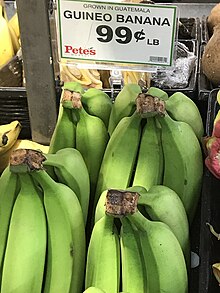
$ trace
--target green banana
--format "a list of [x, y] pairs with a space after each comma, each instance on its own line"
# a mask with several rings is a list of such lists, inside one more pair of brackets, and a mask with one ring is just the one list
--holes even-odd
[[90, 287], [83, 292], [84, 293], [104, 293], [106, 292], [96, 287]]
[[95, 207], [100, 196], [103, 191], [112, 188], [120, 188], [124, 189], [130, 186], [131, 177], [134, 169], [135, 163], [136, 158], [141, 135], [141, 116], [135, 111], [133, 115], [129, 117], [125, 117], [119, 122], [110, 138], [105, 151], [100, 170], [98, 178], [95, 197], [94, 205]]
[[1, 225], [0, 226], [0, 281], [1, 279], [4, 257], [6, 246], [7, 240], [10, 221], [13, 208], [16, 199], [18, 194], [18, 185], [17, 174], [12, 173], [9, 168], [9, 166], [5, 168], [5, 169], [1, 175], [0, 180], [0, 221]]
[[73, 121], [72, 117], [72, 113], [71, 110], [63, 106], [61, 101], [59, 108], [59, 111], [57, 121], [50, 141], [48, 153], [55, 153], [59, 150], [63, 148], [71, 147], [75, 147], [76, 126]]
[[[73, 261], [73, 251], [74, 251], [72, 234], [70, 221], [67, 213], [63, 206], [62, 202], [61, 197], [66, 195], [69, 190], [67, 186], [63, 185], [66, 188], [60, 188], [61, 184], [57, 183], [56, 189], [52, 187], [52, 183], [43, 181], [41, 176], [40, 176], [39, 172], [33, 171], [32, 176], [38, 183], [41, 187], [43, 191], [43, 199], [47, 221], [48, 230], [47, 251], [47, 257], [45, 269], [45, 280], [43, 290], [46, 293], [61, 292], [65, 293], [70, 292], [71, 281], [72, 277]], [[71, 196], [74, 197], [74, 194], [71, 193]]]
[[71, 107], [72, 101], [72, 97], [77, 93], [80, 97], [84, 92], [84, 90], [80, 84], [76, 82], [65, 82], [62, 88], [62, 93], [60, 98], [60, 102], [57, 121], [51, 139], [49, 147], [49, 153], [55, 153], [59, 150], [63, 148], [71, 147], [75, 147], [76, 131], [76, 121], [74, 120], [75, 116], [73, 118]]
[[88, 113], [88, 114], [99, 117], [104, 123], [107, 130], [110, 115], [112, 107], [112, 102], [108, 94], [107, 94], [103, 91], [99, 89], [94, 88], [90, 88], [83, 94], [82, 95], [81, 100], [84, 108]]
[[194, 217], [200, 196], [203, 172], [203, 159], [200, 144], [192, 128], [186, 122], [175, 121], [167, 114], [163, 117], [157, 117], [161, 125], [162, 131], [162, 145], [164, 156], [164, 172], [163, 185], [164, 185], [174, 190], [180, 197], [186, 210], [190, 225]]
[[[137, 227], [137, 232], [140, 243], [146, 270], [147, 288], [145, 292], [154, 293], [168, 292], [171, 293], [188, 293], [188, 282], [187, 271], [184, 257], [179, 243], [175, 236], [168, 226], [161, 222], [150, 221], [138, 211], [132, 214], [127, 214], [127, 217], [130, 222]], [[141, 292], [137, 283], [137, 289], [133, 292]]]
[[109, 137], [107, 130], [103, 121], [99, 118], [88, 114], [83, 107], [77, 111], [79, 111], [79, 120], [76, 127], [76, 148], [82, 155], [86, 164], [89, 173], [90, 181], [90, 189], [91, 203], [93, 203], [94, 196], [99, 172], [102, 160]]
[[112, 107], [112, 108], [109, 119], [108, 131], [110, 135], [111, 136], [116, 126], [123, 117], [130, 116], [133, 114], [136, 108], [136, 98], [141, 91], [141, 87], [139, 85], [135, 84], [126, 84], [119, 93], [116, 98]]
[[73, 148], [65, 148], [60, 150], [55, 154], [43, 154], [47, 158], [43, 163], [44, 168], [45, 166], [46, 171], [48, 167], [53, 167], [59, 182], [65, 184], [72, 189], [77, 196], [81, 206], [85, 224], [87, 220], [88, 209], [90, 194], [90, 184], [88, 171], [86, 165], [80, 152]]
[[122, 275], [121, 279], [122, 281], [122, 290], [126, 292], [136, 293], [134, 292], [143, 293], [147, 293], [147, 277], [146, 279], [147, 274], [140, 243], [138, 236], [138, 231], [125, 216], [121, 219], [122, 227], [121, 225], [120, 238], [121, 255]]
[[33, 171], [31, 174], [41, 187], [44, 194], [44, 201], [48, 220], [49, 236], [48, 261], [47, 267], [46, 282], [44, 292], [65, 292], [78, 293], [82, 292], [84, 278], [85, 260], [85, 228], [82, 210], [77, 197], [73, 191], [67, 186], [61, 183], [57, 183], [43, 170], [38, 171]]
[[96, 222], [93, 228], [89, 244], [87, 256], [86, 270], [85, 283], [85, 289], [92, 287], [97, 287], [107, 293], [119, 293], [120, 273], [120, 251], [119, 236], [116, 228], [114, 222], [114, 218], [106, 215]]
[[84, 92], [84, 89], [80, 83], [76, 82], [65, 82], [63, 86], [62, 87], [63, 90], [68, 90], [72, 92], [80, 93], [81, 95], [84, 94], [85, 90]]
[[142, 131], [140, 146], [138, 154], [137, 163], [135, 170], [134, 177], [132, 184], [134, 186], [136, 185], [145, 187], [148, 190], [151, 186], [163, 183], [162, 182], [163, 176], [163, 154], [161, 142], [161, 130], [156, 124], [154, 117], [152, 117], [147, 119], [147, 122]]
[[18, 175], [20, 181], [21, 187], [15, 202], [12, 213], [8, 235], [7, 245], [5, 255], [3, 268], [1, 288], [1, 293], [7, 293], [11, 292], [24, 293], [41, 292], [42, 288], [44, 270], [46, 251], [47, 236], [46, 219], [42, 201], [40, 198], [31, 178], [28, 173]]
[[168, 94], [164, 91], [158, 88], [154, 87], [150, 87], [147, 91], [147, 95], [148, 94], [163, 100], [165, 101], [169, 99]]
[[174, 94], [170, 96], [168, 100], [164, 103], [166, 103], [166, 109], [168, 113], [174, 120], [178, 121], [182, 121], [187, 123], [191, 126], [200, 142], [204, 134], [204, 130], [202, 118], [199, 110], [197, 106], [194, 101], [181, 92], [175, 92]]
[[168, 225], [178, 240], [183, 251], [188, 268], [190, 268], [190, 244], [189, 225], [187, 215], [185, 209], [181, 200], [177, 194], [171, 189], [165, 186], [161, 185], [157, 185], [150, 188], [148, 192], [144, 192], [136, 190], [133, 187], [133, 191], [139, 192], [140, 196], [138, 202], [138, 206], [144, 206], [151, 220], [155, 221], [159, 221], [164, 223]]

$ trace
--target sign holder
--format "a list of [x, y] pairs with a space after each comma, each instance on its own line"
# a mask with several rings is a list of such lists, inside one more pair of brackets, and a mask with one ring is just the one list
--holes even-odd
[[80, 68], [86, 67], [91, 68], [112, 70], [113, 69], [151, 72], [155, 71], [155, 67], [171, 67], [174, 55], [176, 32], [176, 25], [177, 7], [172, 5], [156, 5], [141, 3], [107, 1], [75, 0], [57, 0], [57, 9], [56, 14], [58, 33], [59, 61], [61, 64], [67, 60], [69, 65], [73, 64]]

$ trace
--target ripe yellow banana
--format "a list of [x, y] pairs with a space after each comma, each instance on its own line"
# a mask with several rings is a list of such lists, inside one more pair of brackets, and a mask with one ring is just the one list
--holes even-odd
[[20, 37], [20, 31], [19, 27], [18, 16], [17, 12], [10, 18], [9, 23], [11, 28], [12, 26], [12, 28], [16, 35], [17, 39], [21, 38]]
[[19, 121], [15, 120], [10, 123], [2, 125], [0, 125], [0, 155], [4, 154], [4, 153], [12, 147], [16, 142], [21, 130], [21, 125]]
[[17, 53], [21, 46], [20, 45], [19, 40], [16, 35], [15, 31], [13, 29], [10, 24], [10, 22], [8, 22], [8, 26], [10, 34], [13, 47], [14, 53], [15, 54]]
[[[82, 73], [83, 77], [88, 78], [91, 82], [91, 84], [100, 85], [100, 88], [102, 88], [102, 83], [100, 79], [100, 75], [97, 79], [97, 73], [95, 77], [94, 74], [88, 69], [80, 69], [81, 73]], [[94, 70], [93, 71], [94, 73]]]
[[70, 73], [72, 75], [78, 79], [78, 80], [82, 78], [82, 74], [80, 70], [74, 65], [73, 65], [66, 63], [66, 68]]
[[10, 60], [14, 55], [14, 51], [12, 42], [9, 28], [8, 27], [7, 20], [4, 18], [3, 13], [3, 7], [4, 6], [0, 5], [0, 68], [9, 62]]
[[40, 150], [44, 153], [48, 153], [49, 147], [50, 146], [43, 145], [38, 143], [31, 140], [25, 139], [17, 139], [14, 145], [8, 150], [2, 154], [0, 154], [0, 173], [8, 166], [10, 158], [10, 156], [14, 150], [23, 148], [24, 149], [29, 149]]
[[22, 149], [20, 148], [28, 149], [39, 150], [46, 154], [47, 152], [48, 154], [49, 146], [41, 144], [31, 140], [27, 139], [18, 139], [15, 144], [14, 144], [12, 148], [14, 149], [14, 150], [19, 148]]

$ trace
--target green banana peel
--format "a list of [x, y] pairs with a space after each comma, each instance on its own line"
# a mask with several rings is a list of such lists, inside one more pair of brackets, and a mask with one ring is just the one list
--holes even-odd
[[84, 92], [84, 90], [81, 84], [77, 82], [65, 82], [62, 88], [64, 90], [68, 90], [73, 92], [77, 92], [81, 94], [85, 93]]

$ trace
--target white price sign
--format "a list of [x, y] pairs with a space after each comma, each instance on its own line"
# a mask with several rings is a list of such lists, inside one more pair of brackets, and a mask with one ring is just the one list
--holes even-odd
[[173, 54], [176, 29], [176, 7], [172, 6], [123, 3], [103, 2], [62, 0], [58, 0], [58, 14], [59, 44], [60, 58], [69, 59], [88, 60], [92, 61], [137, 64], [144, 64], [170, 66], [172, 65]]

